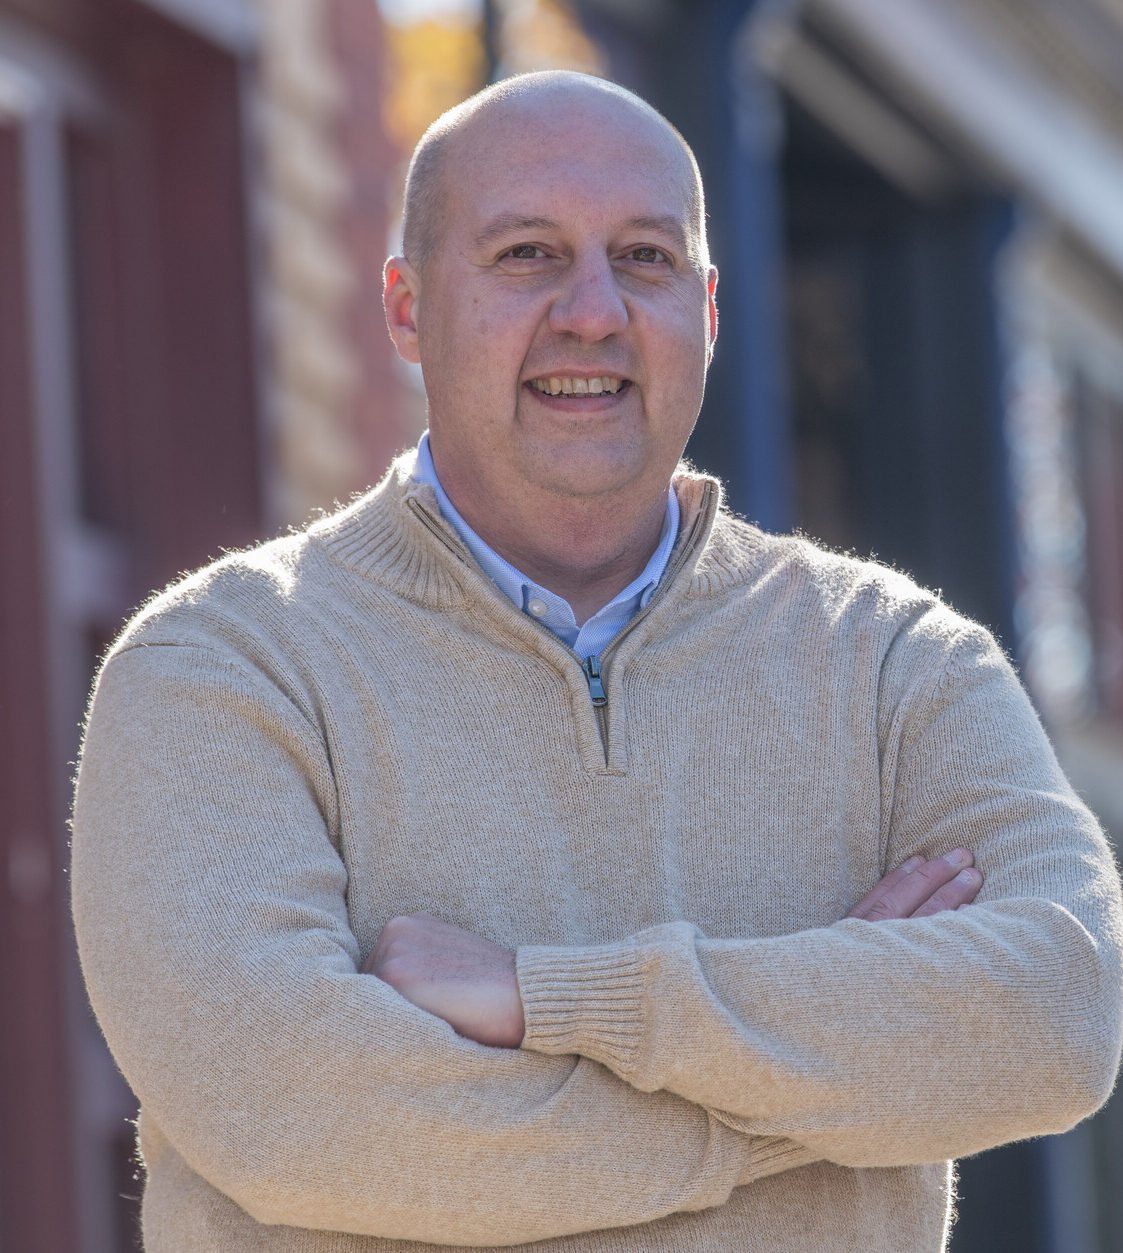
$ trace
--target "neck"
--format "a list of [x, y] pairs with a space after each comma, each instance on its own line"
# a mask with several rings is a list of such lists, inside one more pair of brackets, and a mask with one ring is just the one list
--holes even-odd
[[603, 501], [567, 498], [555, 499], [549, 506], [523, 517], [508, 519], [492, 511], [480, 516], [468, 500], [465, 508], [449, 493], [454, 505], [471, 528], [496, 552], [524, 575], [568, 601], [580, 626], [641, 574], [659, 543], [666, 509], [665, 489], [638, 512], [628, 508], [618, 499]]

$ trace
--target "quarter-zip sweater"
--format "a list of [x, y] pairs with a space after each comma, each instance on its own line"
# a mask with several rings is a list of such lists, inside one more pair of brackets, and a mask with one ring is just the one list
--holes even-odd
[[[1106, 1098], [1119, 1057], [1121, 917], [1117, 874], [1101, 831], [1066, 783], [1017, 680], [989, 635], [895, 572], [761, 532], [720, 511], [716, 483], [684, 472], [676, 478], [683, 528], [657, 595], [601, 655], [605, 704], [595, 707], [580, 659], [482, 576], [404, 459], [374, 492], [298, 534], [223, 559], [151, 601], [112, 648], [97, 682], [82, 755], [74, 821], [73, 906], [89, 994], [115, 1056], [140, 1100], [148, 1253], [421, 1253], [421, 1242], [494, 1249], [533, 1242], [538, 1253], [937, 1251], [947, 1237], [951, 1157], [1072, 1125]], [[491, 1049], [466, 1040], [359, 968], [389, 917], [424, 909], [515, 949], [528, 1030], [521, 1050]], [[890, 866], [969, 845], [986, 879], [976, 904], [934, 917], [877, 923], [843, 917]]]

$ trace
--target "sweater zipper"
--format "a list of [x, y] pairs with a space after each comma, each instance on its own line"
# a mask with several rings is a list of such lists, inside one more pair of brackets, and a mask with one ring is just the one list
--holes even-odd
[[[617, 634], [599, 655], [592, 655], [583, 661], [571, 650], [572, 655], [579, 661], [589, 690], [591, 702], [596, 715], [606, 766], [609, 762], [609, 750], [607, 716], [608, 695], [603, 681], [607, 677], [602, 668], [610, 652], [645, 618], [659, 598], [657, 593]], [[674, 561], [668, 564], [660, 581], [664, 586], [669, 585], [689, 556], [693, 553], [698, 534], [708, 521], [714, 488], [708, 482], [704, 488], [703, 499], [688, 536]], [[421, 502], [410, 499], [408, 505], [430, 531], [464, 564], [471, 564]], [[542, 630], [549, 629], [539, 624]]]
[[600, 708], [607, 704], [607, 696], [601, 680], [600, 657], [594, 654], [586, 658], [582, 667], [585, 673], [593, 706]]
[[597, 721], [606, 767], [609, 759], [607, 718], [605, 708], [608, 702], [608, 697], [602, 682], [600, 656], [593, 654], [586, 658], [582, 665]]
[[[608, 696], [604, 681], [607, 676], [603, 669], [609, 653], [613, 652], [624, 638], [645, 618], [659, 598], [657, 593], [617, 634], [600, 654], [591, 655], [581, 663], [597, 719], [606, 767], [609, 762], [609, 751], [607, 713]], [[665, 586], [669, 585], [689, 556], [693, 554], [698, 533], [707, 523], [713, 488], [707, 483], [704, 489], [703, 501], [686, 540], [674, 561], [666, 567], [661, 581]]]

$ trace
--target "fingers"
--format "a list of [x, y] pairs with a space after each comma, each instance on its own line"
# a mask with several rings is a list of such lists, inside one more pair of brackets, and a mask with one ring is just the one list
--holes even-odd
[[361, 971], [381, 979], [412, 1004], [446, 1021], [460, 1034], [489, 1046], [515, 1048], [521, 1043], [525, 1029], [522, 1004], [517, 982], [515, 953], [475, 933], [443, 921], [427, 913], [421, 912], [388, 920]]
[[938, 889], [909, 916], [914, 917], [928, 916], [946, 910], [953, 910], [973, 901], [981, 887], [983, 881], [981, 873], [974, 866], [961, 869], [953, 878]]
[[911, 858], [882, 879], [846, 916], [873, 921], [926, 916], [972, 902], [982, 885], [982, 876], [973, 866], [974, 858], [970, 850], [960, 848], [930, 862], [919, 856]]
[[907, 876], [924, 864], [924, 857], [915, 856], [896, 868], [886, 876], [860, 901], [852, 908], [846, 916], [867, 919], [873, 908], [881, 903], [886, 896]]

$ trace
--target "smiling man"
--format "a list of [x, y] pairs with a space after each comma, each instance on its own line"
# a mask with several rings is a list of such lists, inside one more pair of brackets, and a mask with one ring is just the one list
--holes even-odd
[[466, 524], [520, 570], [559, 593], [584, 617], [601, 607], [644, 567], [659, 541], [671, 476], [696, 419], [717, 327], [716, 272], [709, 264], [699, 177], [689, 150], [661, 117], [625, 91], [564, 76], [514, 90], [508, 85], [444, 118], [422, 143], [407, 186], [406, 255], [388, 262], [387, 308], [390, 331], [403, 357], [421, 363], [429, 405], [430, 449], [439, 479]]
[[551, 73], [508, 80], [463, 104], [429, 130], [410, 167], [403, 253], [386, 264], [385, 306], [393, 342], [425, 375], [430, 431], [374, 491], [303, 532], [219, 562], [159, 596], [126, 628], [99, 675], [84, 745], [75, 811], [74, 906], [85, 976], [108, 1040], [141, 1101], [145, 1247], [151, 1252], [407, 1253], [429, 1244], [581, 1253], [939, 1251], [947, 1241], [953, 1156], [1073, 1125], [1106, 1098], [1120, 1054], [1120, 908], [1117, 874], [1102, 833], [1063, 779], [1026, 698], [993, 639], [898, 574], [755, 529], [722, 510], [718, 483], [678, 463], [699, 409], [718, 323], [698, 169], [680, 136], [641, 100], [599, 79]]

